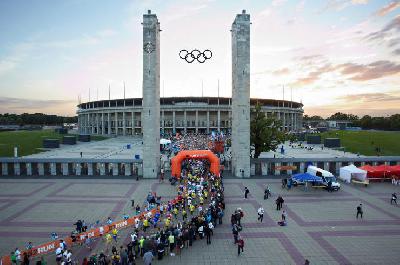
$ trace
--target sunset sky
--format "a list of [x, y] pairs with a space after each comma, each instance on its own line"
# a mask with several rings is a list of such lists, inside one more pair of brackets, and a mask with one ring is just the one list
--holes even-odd
[[[89, 100], [89, 88], [91, 92], [91, 100], [108, 98], [108, 86], [111, 86], [111, 98], [123, 98], [123, 83], [126, 83], [126, 97], [142, 97], [142, 16], [149, 9], [158, 16], [161, 26], [161, 96], [201, 96], [203, 83], [203, 96], [217, 96], [218, 79], [220, 84], [220, 96], [231, 96], [231, 43], [230, 28], [235, 16], [244, 8], [251, 16], [251, 97], [283, 99], [283, 87], [285, 100], [303, 101], [305, 114], [327, 116], [338, 111], [360, 115], [384, 116], [400, 112], [400, 1], [372, 0], [324, 0], [220, 1], [204, 0], [168, 1], [164, 0], [126, 1], [69, 0], [65, 1], [43, 0], [1, 0], [0, 8], [0, 113], [42, 112], [52, 114], [75, 115], [79, 95], [84, 103]], [[178, 57], [179, 49], [213, 50], [213, 58], [203, 64], [187, 64]]]

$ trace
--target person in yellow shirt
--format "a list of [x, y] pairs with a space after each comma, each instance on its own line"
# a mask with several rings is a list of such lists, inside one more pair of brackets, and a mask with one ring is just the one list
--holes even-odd
[[144, 218], [143, 224], [144, 232], [146, 232], [146, 231], [149, 226], [149, 222], [147, 218], [145, 220]]
[[192, 203], [189, 208], [191, 216], [192, 214], [193, 216], [194, 209], [195, 211], [195, 207]]
[[176, 207], [173, 209], [173, 213], [175, 217], [176, 218], [177, 218], [178, 212], [179, 212], [177, 208]]
[[204, 201], [203, 197], [201, 195], [199, 199], [200, 201], [200, 205], [203, 205]]
[[111, 234], [107, 233], [105, 236], [105, 240], [107, 244], [110, 244], [112, 239], [112, 238]]
[[187, 213], [185, 209], [183, 209], [182, 214], [183, 220], [185, 221], [187, 217]]
[[116, 243], [117, 241], [118, 231], [114, 226], [114, 229], [112, 231], [112, 237]]
[[206, 200], [208, 198], [208, 194], [207, 190], [204, 190], [204, 196]]
[[165, 218], [167, 219], [164, 219], [164, 224], [167, 229], [170, 225], [170, 221], [171, 222], [169, 218]]

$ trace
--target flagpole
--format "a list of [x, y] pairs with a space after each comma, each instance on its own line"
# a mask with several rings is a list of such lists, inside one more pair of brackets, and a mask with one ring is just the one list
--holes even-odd
[[126, 104], [125, 103], [125, 82], [123, 82], [124, 88], [124, 108]]
[[110, 94], [110, 83], [109, 85], [109, 107], [111, 107], [111, 103]]
[[219, 92], [220, 88], [219, 83], [219, 78], [218, 80], [218, 90], [217, 88], [218, 92], [218, 107], [219, 105], [219, 96], [220, 98]]

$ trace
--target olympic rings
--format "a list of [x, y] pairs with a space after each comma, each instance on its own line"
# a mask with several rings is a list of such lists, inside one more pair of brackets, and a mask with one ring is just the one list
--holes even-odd
[[188, 63], [193, 63], [196, 59], [198, 63], [203, 63], [207, 60], [211, 58], [212, 58], [212, 51], [207, 49], [202, 52], [201, 52], [197, 49], [195, 49], [190, 52], [187, 50], [181, 50], [179, 53], [179, 57], [184, 60]]

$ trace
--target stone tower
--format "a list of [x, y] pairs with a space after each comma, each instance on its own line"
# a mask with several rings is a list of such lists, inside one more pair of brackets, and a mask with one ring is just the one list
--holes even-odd
[[143, 15], [143, 86], [142, 117], [141, 116], [143, 139], [143, 178], [156, 178], [160, 169], [160, 84], [160, 26], [156, 14], [152, 14], [148, 9], [148, 13]]
[[232, 172], [235, 177], [250, 177], [250, 23], [250, 16], [244, 9], [241, 14], [237, 14], [231, 28], [232, 44], [232, 130]]

